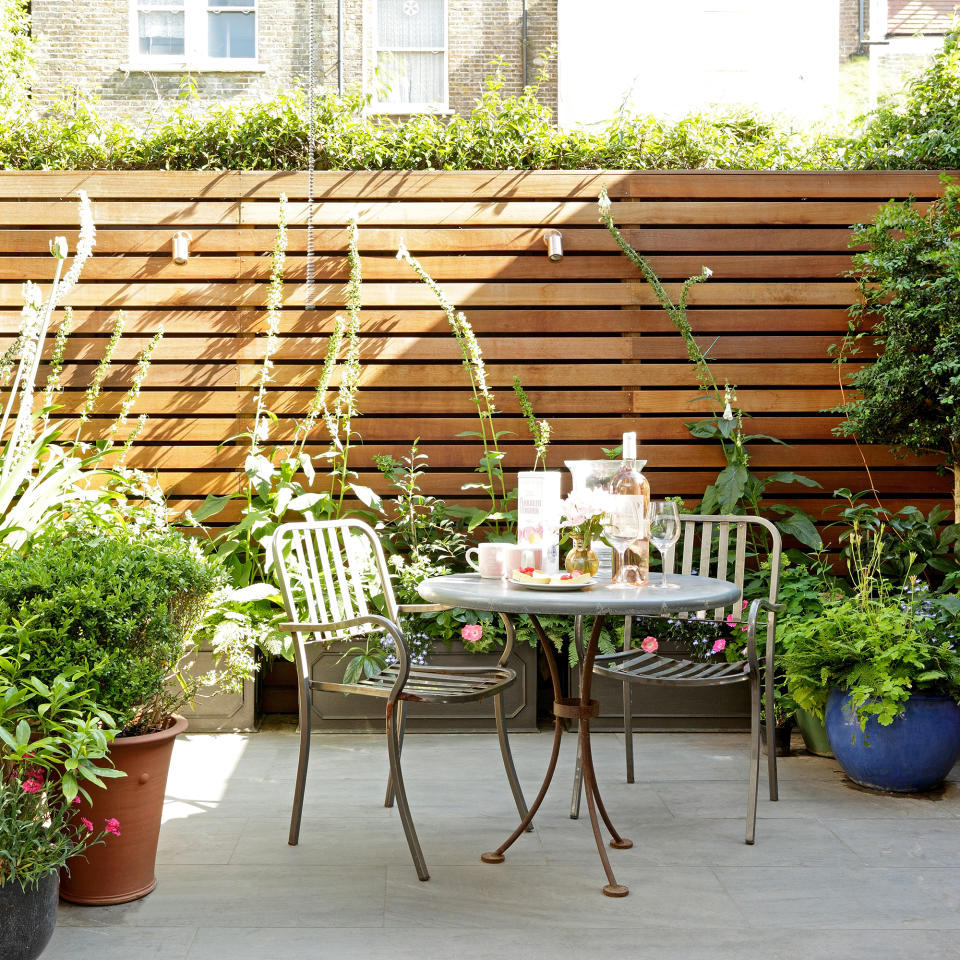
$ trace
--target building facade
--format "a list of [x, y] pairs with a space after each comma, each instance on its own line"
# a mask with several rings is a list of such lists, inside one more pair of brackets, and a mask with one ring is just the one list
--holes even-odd
[[[504, 94], [519, 94], [525, 80], [531, 82], [556, 44], [556, 0], [103, 0], [91, 5], [64, 0], [32, 0], [33, 31], [41, 39], [40, 68], [34, 91], [38, 104], [48, 103], [70, 86], [98, 96], [104, 113], [139, 120], [152, 115], [159, 104], [183, 94], [188, 76], [199, 104], [268, 97], [279, 90], [307, 85], [311, 4], [314, 24], [314, 75], [316, 84], [330, 90], [360, 88], [372, 97], [371, 109], [398, 117], [422, 111], [444, 115], [469, 112], [498, 60], [503, 60]], [[555, 63], [550, 78], [541, 88], [541, 100], [556, 106]]]

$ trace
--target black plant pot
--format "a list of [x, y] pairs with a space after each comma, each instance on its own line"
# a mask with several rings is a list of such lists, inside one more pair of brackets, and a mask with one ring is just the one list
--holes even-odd
[[40, 879], [36, 886], [30, 886], [24, 891], [18, 881], [11, 881], [0, 887], [0, 942], [3, 960], [36, 960], [44, 951], [53, 933], [57, 917], [59, 886], [59, 870], [53, 870]]
[[[774, 733], [776, 756], [790, 756], [791, 752], [791, 737], [793, 726], [792, 719], [783, 724], [776, 727]], [[764, 754], [767, 752], [766, 725], [764, 721], [761, 721], [760, 727], [761, 749]]]

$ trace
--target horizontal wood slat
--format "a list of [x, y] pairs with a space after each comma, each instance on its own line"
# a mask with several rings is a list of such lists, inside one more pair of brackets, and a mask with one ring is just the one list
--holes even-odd
[[[682, 341], [650, 289], [598, 221], [595, 200], [601, 186], [609, 190], [616, 220], [677, 297], [682, 280], [708, 265], [714, 275], [691, 291], [689, 321], [719, 380], [737, 384], [749, 432], [774, 435], [792, 446], [757, 441], [749, 448], [757, 471], [796, 470], [820, 482], [821, 488], [780, 485], [770, 496], [823, 513], [838, 486], [865, 489], [873, 480], [892, 507], [915, 501], [924, 510], [949, 497], [950, 482], [934, 473], [931, 459], [896, 460], [884, 448], [859, 447], [834, 433], [842, 392], [828, 350], [844, 335], [856, 289], [849, 272], [851, 224], [868, 219], [890, 197], [930, 201], [943, 191], [938, 172], [828, 173], [563, 171], [316, 173], [312, 309], [306, 309], [307, 175], [287, 172], [72, 172], [0, 173], [0, 350], [19, 328], [22, 280], [49, 284], [55, 266], [47, 247], [54, 232], [77, 244], [77, 189], [90, 193], [98, 230], [95, 254], [68, 300], [76, 309], [60, 398], [68, 436], [120, 307], [127, 324], [95, 418], [85, 428], [85, 437], [103, 436], [122, 401], [138, 354], [161, 324], [167, 332], [133, 412], [151, 416], [128, 462], [157, 471], [174, 503], [196, 506], [205, 495], [237, 489], [243, 444], [219, 444], [249, 427], [265, 341], [264, 303], [279, 196], [287, 195], [290, 230], [279, 344], [268, 395], [276, 441], [289, 437], [310, 403], [333, 324], [344, 307], [348, 216], [359, 214], [363, 277], [359, 444], [352, 461], [362, 481], [386, 495], [390, 487], [374, 468], [374, 453], [401, 455], [416, 437], [431, 460], [424, 484], [428, 492], [468, 502], [480, 449], [464, 432], [475, 429], [474, 408], [456, 343], [434, 298], [394, 253], [403, 241], [469, 318], [481, 343], [498, 407], [509, 476], [533, 462], [528, 432], [510, 387], [519, 374], [537, 413], [553, 423], [552, 467], [568, 458], [597, 456], [627, 429], [637, 430], [654, 494], [696, 498], [724, 463], [717, 445], [692, 439], [685, 424], [706, 414]], [[171, 237], [189, 230], [191, 257], [184, 265], [171, 262]], [[543, 243], [547, 229], [560, 229], [565, 257], [550, 263]], [[322, 449], [323, 428], [316, 428], [307, 449]], [[866, 341], [857, 362], [870, 361], [870, 343]]]

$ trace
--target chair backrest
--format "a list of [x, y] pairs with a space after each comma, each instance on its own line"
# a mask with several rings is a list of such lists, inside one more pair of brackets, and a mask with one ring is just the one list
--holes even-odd
[[[675, 572], [676, 559], [679, 555], [680, 573], [688, 575], [693, 573], [731, 581], [743, 588], [749, 555], [754, 555], [759, 560], [769, 561], [769, 582], [767, 599], [772, 603], [777, 603], [782, 545], [780, 533], [772, 522], [757, 516], [735, 515], [702, 515], [680, 514], [681, 532], [678, 542], [665, 560], [668, 573]], [[730, 608], [717, 608], [711, 611], [700, 611], [696, 616], [722, 620], [732, 613], [734, 622], [741, 620], [744, 612], [740, 603]]]
[[[359, 519], [284, 523], [274, 532], [273, 556], [287, 613], [293, 622], [332, 624], [370, 614], [379, 614], [397, 622], [397, 606], [382, 546], [374, 530]], [[313, 631], [313, 640], [329, 642], [366, 635], [381, 628], [367, 625], [338, 630]], [[382, 608], [375, 607], [370, 598], [382, 595]]]

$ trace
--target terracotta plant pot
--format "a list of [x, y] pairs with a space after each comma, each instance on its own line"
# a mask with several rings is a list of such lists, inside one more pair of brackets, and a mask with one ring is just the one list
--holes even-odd
[[115, 740], [110, 747], [110, 758], [116, 768], [126, 773], [126, 777], [106, 780], [106, 789], [90, 788], [92, 805], [82, 802], [77, 809], [77, 815], [88, 818], [99, 832], [106, 820], [113, 818], [120, 822], [120, 836], [107, 836], [104, 843], [89, 848], [83, 856], [72, 859], [61, 875], [60, 897], [71, 902], [89, 905], [102, 905], [122, 903], [146, 896], [156, 887], [155, 864], [166, 783], [175, 737], [187, 729], [187, 719], [178, 716], [171, 719], [169, 727], [161, 732]]

